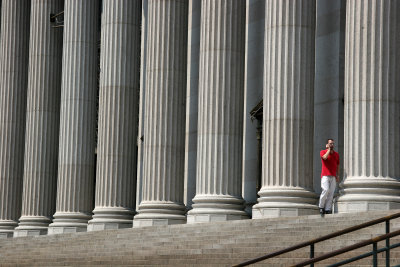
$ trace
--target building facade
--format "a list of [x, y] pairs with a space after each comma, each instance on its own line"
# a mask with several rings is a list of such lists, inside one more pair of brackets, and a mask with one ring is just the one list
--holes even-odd
[[394, 0], [381, 1], [331, 0], [165, 0], [3, 0], [1, 4], [0, 59], [0, 237], [52, 234], [146, 226], [317, 214], [320, 188], [320, 164], [319, 151], [325, 148], [327, 138], [335, 139], [341, 158], [341, 181], [335, 202], [335, 213], [400, 209], [400, 96], [397, 64], [400, 60], [400, 51], [397, 40], [400, 36], [400, 5]]

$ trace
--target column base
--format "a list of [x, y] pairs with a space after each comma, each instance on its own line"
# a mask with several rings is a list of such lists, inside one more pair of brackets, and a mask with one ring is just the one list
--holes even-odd
[[336, 203], [337, 207], [335, 207], [339, 214], [340, 213], [349, 213], [358, 212], [375, 211], [379, 211], [400, 209], [400, 203], [394, 202], [382, 202], [370, 200], [368, 200], [363, 201], [340, 202]]
[[260, 197], [257, 204], [253, 206], [252, 218], [255, 219], [279, 217], [290, 217], [319, 214], [319, 209], [317, 205], [318, 197], [314, 192], [302, 188], [294, 187], [293, 188], [287, 187], [280, 187], [272, 188], [268, 187], [268, 188], [261, 189], [259, 193]]
[[51, 219], [45, 216], [21, 216], [20, 221], [19, 226], [15, 228], [13, 237], [37, 236], [42, 235], [46, 235], [48, 230], [48, 226], [51, 222]]
[[127, 228], [131, 228], [133, 219], [134, 212], [132, 209], [119, 207], [108, 207], [106, 208], [95, 208], [93, 212], [93, 219], [89, 221], [87, 227], [87, 231], [109, 230], [113, 230]]
[[54, 215], [53, 223], [49, 225], [48, 231], [48, 235], [68, 233], [83, 232], [87, 231], [87, 223], [92, 218], [91, 214], [79, 212], [56, 212]]
[[241, 198], [231, 196], [217, 195], [202, 195], [196, 196], [193, 200], [193, 209], [188, 212], [187, 221], [188, 224], [194, 223], [213, 222], [248, 219], [249, 218], [248, 214], [244, 210], [244, 200]]
[[34, 236], [47, 235], [47, 228], [45, 229], [16, 229], [14, 232], [13, 237], [21, 237]]
[[400, 183], [397, 179], [384, 177], [347, 177], [345, 181], [340, 186], [340, 195], [337, 200], [335, 209], [340, 213], [361, 212], [381, 210], [387, 210], [400, 209]]
[[7, 231], [3, 230], [1, 231], [0, 232], [0, 239], [10, 238], [13, 237], [14, 233], [14, 230]]
[[186, 210], [185, 205], [172, 202], [162, 202], [146, 201], [142, 201], [138, 209], [138, 214], [134, 218], [133, 223], [133, 227], [152, 226], [167, 225], [178, 224], [182, 224], [186, 223], [186, 218], [185, 214]]
[[17, 221], [9, 220], [0, 220], [0, 239], [2, 238], [6, 238], [13, 237], [14, 229], [18, 226], [18, 222]]

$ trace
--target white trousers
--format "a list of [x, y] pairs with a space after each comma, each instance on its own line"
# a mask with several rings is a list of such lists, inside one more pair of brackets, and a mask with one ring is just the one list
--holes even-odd
[[334, 194], [336, 187], [336, 180], [335, 176], [323, 176], [321, 180], [321, 185], [322, 191], [320, 196], [319, 207], [319, 208], [323, 208], [327, 211], [331, 211], [332, 209], [332, 203]]

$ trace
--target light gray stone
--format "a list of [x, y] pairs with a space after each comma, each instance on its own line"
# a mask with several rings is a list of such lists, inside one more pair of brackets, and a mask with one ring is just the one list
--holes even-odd
[[[74, 266], [89, 265], [97, 265], [170, 266], [209, 265], [216, 266], [227, 265], [227, 259], [232, 259], [228, 263], [232, 265], [265, 254], [268, 250], [272, 252], [320, 236], [394, 213], [393, 212], [376, 212], [360, 213], [355, 216], [351, 214], [338, 214], [328, 215], [322, 218], [318, 215], [306, 216], [299, 218], [274, 218], [255, 220], [244, 220], [232, 222], [215, 222], [202, 224], [190, 225], [157, 226], [73, 234], [23, 238], [0, 240], [2, 265], [34, 265], [47, 266], [70, 265]], [[385, 233], [385, 226], [381, 224], [349, 234], [338, 239], [325, 242], [315, 250], [319, 253], [326, 253]], [[308, 259], [309, 247], [303, 250], [285, 255], [285, 258], [280, 258], [273, 262], [269, 261], [262, 262], [264, 266], [287, 266], [294, 262]], [[400, 261], [400, 254], [393, 250], [390, 255], [394, 265]], [[364, 260], [365, 266], [370, 266], [371, 258]], [[378, 266], [384, 266], [385, 257], [381, 257], [382, 264], [378, 263]], [[391, 229], [396, 226], [394, 221], [391, 225]]]
[[141, 2], [137, 0], [105, 0], [103, 4], [103, 9], [101, 35], [101, 60], [99, 114], [99, 127], [97, 161], [95, 206], [93, 218], [88, 225], [88, 231], [107, 229], [115, 229], [131, 227], [135, 207], [136, 147], [135, 143], [137, 131], [138, 109], [139, 63], [140, 41], [140, 20]]
[[95, 0], [65, 0], [64, 21], [63, 60], [62, 73], [60, 127], [58, 169], [57, 200], [53, 223], [49, 225], [49, 234], [86, 231], [87, 223], [90, 218], [93, 205], [93, 192], [94, 182], [96, 111], [98, 56], [97, 48], [99, 20], [99, 2]]
[[253, 218], [308, 214], [319, 211], [316, 205], [316, 196], [313, 190], [313, 163], [312, 159], [313, 143], [314, 99], [313, 101], [314, 72], [315, 1], [311, 0], [289, 1], [290, 0], [279, 1], [267, 0], [265, 4], [264, 66], [263, 107], [263, 150], [262, 187], [259, 193], [258, 205], [253, 206]]
[[366, 1], [347, 1], [346, 42], [345, 86], [344, 147], [344, 167], [345, 179], [341, 186], [341, 195], [337, 202], [338, 212], [346, 212], [396, 209], [400, 208], [400, 122], [399, 118], [400, 110], [400, 96], [399, 92], [400, 78], [398, 74], [398, 65], [400, 61], [400, 51], [398, 47], [400, 32], [400, 3], [396, 1], [388, 1], [378, 2], [370, 0]]
[[15, 230], [14, 236], [21, 236], [46, 234], [48, 226], [55, 211], [56, 194], [57, 164], [59, 123], [62, 51], [62, 28], [52, 28], [49, 15], [58, 13], [63, 10], [64, 0], [32, 0], [31, 8], [28, 84], [26, 118], [26, 129], [23, 184], [22, 209], [19, 225]]
[[29, 38], [30, 1], [25, 1], [3, 0], [1, 10], [1, 28], [0, 51], [0, 237], [9, 237], [13, 235], [13, 230], [18, 224], [18, 220], [21, 214], [21, 205], [23, 174], [24, 142], [25, 132], [26, 105], [28, 73], [28, 66]]
[[245, 18], [246, 4], [245, 0], [235, 1], [224, 1], [203, 0], [201, 6], [200, 63], [199, 67], [198, 110], [197, 159], [196, 195], [193, 201], [193, 209], [188, 212], [188, 223], [248, 218], [244, 210], [241, 185], [242, 165], [243, 116], [245, 33]]
[[185, 128], [185, 103], [186, 81], [187, 51], [187, 31], [188, 5], [187, 1], [175, 0], [168, 1], [148, 1], [147, 34], [147, 40], [146, 47], [147, 51], [146, 76], [147, 83], [145, 88], [146, 94], [144, 105], [143, 158], [142, 197], [137, 214], [134, 219], [134, 226], [146, 226], [150, 223], [159, 224], [163, 221], [167, 224], [185, 223], [185, 207], [183, 203], [184, 168]]

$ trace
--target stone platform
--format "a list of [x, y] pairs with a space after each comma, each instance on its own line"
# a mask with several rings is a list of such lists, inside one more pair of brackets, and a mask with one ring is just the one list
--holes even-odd
[[[230, 266], [255, 257], [261, 256], [274, 251], [370, 220], [391, 214], [397, 211], [388, 211], [351, 214], [340, 214], [328, 215], [324, 218], [315, 215], [287, 218], [262, 219], [225, 222], [162, 226], [155, 226], [125, 229], [75, 233], [46, 236], [9, 238], [0, 240], [0, 266], [97, 266], [101, 265], [118, 266]], [[322, 243], [316, 247], [316, 257], [324, 252], [329, 252], [384, 233], [384, 224], [380, 224], [370, 228], [362, 230]], [[305, 248], [264, 262], [260, 266], [284, 266], [307, 259], [309, 253], [309, 249]], [[400, 248], [391, 252], [391, 264], [400, 264]], [[350, 266], [371, 266], [372, 259], [368, 258]], [[400, 228], [400, 219], [392, 221], [391, 225], [394, 230]], [[325, 266], [333, 260], [327, 260], [316, 266]], [[379, 255], [379, 260], [382, 265], [385, 256]], [[399, 237], [390, 242], [400, 242]], [[358, 251], [367, 251], [368, 247]], [[378, 247], [384, 246], [382, 242]]]

